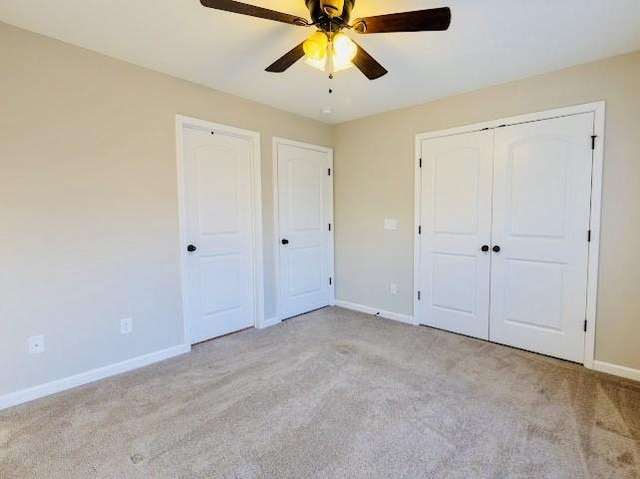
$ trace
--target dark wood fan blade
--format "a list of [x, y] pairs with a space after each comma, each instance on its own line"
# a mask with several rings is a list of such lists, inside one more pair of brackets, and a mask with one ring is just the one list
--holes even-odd
[[202, 5], [209, 8], [231, 12], [251, 16], [270, 20], [300, 26], [309, 26], [309, 22], [303, 18], [252, 5], [232, 0], [200, 0]]
[[352, 62], [369, 80], [375, 80], [385, 75], [389, 72], [367, 52], [358, 44], [358, 50], [356, 55]]
[[277, 73], [281, 73], [285, 71], [289, 68], [299, 60], [305, 55], [303, 47], [303, 42], [297, 46], [284, 55], [270, 66], [266, 68], [267, 72]]
[[400, 13], [368, 17], [356, 19], [353, 24], [353, 28], [356, 32], [369, 34], [376, 33], [405, 32], [430, 31], [443, 31], [449, 28], [451, 21], [451, 10], [447, 7]]

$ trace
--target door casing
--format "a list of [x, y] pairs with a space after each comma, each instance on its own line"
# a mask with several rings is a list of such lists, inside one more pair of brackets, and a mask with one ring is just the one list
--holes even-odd
[[272, 157], [273, 179], [274, 223], [274, 250], [276, 301], [276, 311], [275, 316], [267, 321], [269, 325], [278, 323], [285, 319], [282, 315], [281, 306], [282, 302], [280, 290], [280, 279], [281, 275], [280, 266], [280, 242], [279, 195], [278, 172], [278, 146], [285, 145], [307, 149], [321, 152], [328, 154], [329, 167], [331, 170], [330, 185], [328, 197], [330, 214], [329, 221], [332, 226], [330, 233], [329, 231], [328, 258], [329, 263], [328, 269], [332, 282], [330, 286], [330, 305], [335, 306], [335, 251], [334, 247], [335, 237], [334, 208], [334, 189], [333, 148], [324, 147], [278, 137], [273, 137], [273, 153]]
[[604, 160], [604, 142], [606, 105], [604, 101], [516, 116], [460, 127], [415, 135], [415, 158], [414, 249], [414, 324], [423, 324], [419, 316], [419, 298], [421, 286], [421, 238], [419, 231], [421, 215], [422, 182], [421, 167], [422, 145], [423, 140], [457, 135], [532, 122], [564, 117], [587, 113], [594, 113], [594, 135], [596, 135], [593, 153], [593, 174], [592, 178], [590, 226], [591, 240], [588, 244], [587, 306], [586, 310], [587, 330], [585, 336], [584, 366], [594, 370], [595, 356], [595, 333], [597, 325], [597, 300], [601, 223], [603, 170]]
[[245, 138], [250, 142], [251, 148], [251, 242], [253, 277], [254, 309], [254, 326], [258, 328], [264, 325], [264, 282], [263, 259], [262, 207], [261, 184], [260, 133], [241, 129], [181, 115], [176, 115], [177, 180], [179, 208], [179, 238], [178, 251], [180, 260], [181, 292], [183, 308], [183, 324], [184, 344], [192, 344], [189, 323], [191, 316], [188, 302], [186, 265], [187, 225], [184, 176], [183, 131], [186, 126]]

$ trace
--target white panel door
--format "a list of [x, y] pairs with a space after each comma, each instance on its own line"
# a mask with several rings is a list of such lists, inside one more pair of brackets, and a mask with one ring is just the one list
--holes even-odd
[[197, 343], [249, 327], [254, 325], [255, 319], [253, 280], [251, 172], [251, 145], [248, 139], [217, 132], [185, 127], [183, 131], [184, 189], [186, 224], [185, 266], [187, 287], [187, 312], [191, 343]]
[[332, 178], [329, 174], [330, 160], [328, 152], [283, 144], [279, 144], [277, 149], [279, 240], [280, 283], [279, 305], [281, 317], [285, 319], [330, 305], [332, 286], [330, 282], [330, 238]]
[[474, 133], [427, 140], [422, 141], [421, 260], [420, 285], [421, 295], [419, 320], [422, 324], [488, 340], [490, 259], [491, 207], [492, 155], [493, 131], [482, 131]]
[[583, 362], [586, 299], [592, 160], [591, 136], [593, 131], [594, 115], [590, 113], [502, 128], [495, 131], [493, 244], [492, 260], [491, 313], [490, 336], [492, 341], [577, 362]]

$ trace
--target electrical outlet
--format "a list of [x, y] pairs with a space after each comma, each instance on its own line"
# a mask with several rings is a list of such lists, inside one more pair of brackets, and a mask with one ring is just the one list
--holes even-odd
[[398, 290], [397, 285], [398, 284], [392, 283], [390, 285], [390, 292], [392, 295], [396, 295], [398, 294]]
[[45, 352], [45, 347], [44, 336], [39, 335], [28, 338], [28, 350], [29, 354], [39, 354]]
[[121, 334], [128, 334], [132, 332], [132, 318], [123, 318], [125, 319], [121, 319], [120, 326]]

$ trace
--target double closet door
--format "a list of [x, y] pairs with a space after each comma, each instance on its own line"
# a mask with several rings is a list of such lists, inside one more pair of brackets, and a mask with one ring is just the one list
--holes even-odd
[[422, 324], [577, 362], [583, 362], [587, 289], [588, 242], [591, 200], [593, 113], [577, 115], [422, 141], [420, 266], [419, 285], [421, 295], [417, 317]]

